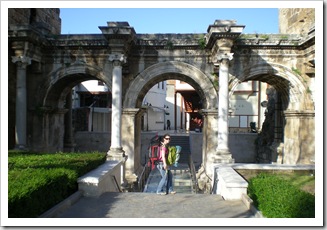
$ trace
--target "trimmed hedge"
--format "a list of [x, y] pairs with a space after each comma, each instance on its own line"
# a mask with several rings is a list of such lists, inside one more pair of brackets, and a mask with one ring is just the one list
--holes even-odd
[[77, 178], [94, 169], [105, 162], [106, 158], [106, 154], [97, 152], [93, 153], [59, 153], [51, 154], [39, 153], [17, 152], [10, 151], [8, 161], [8, 218], [22, 218], [37, 217], [78, 190]]
[[275, 175], [262, 173], [257, 176], [250, 179], [248, 186], [248, 193], [249, 197], [253, 200], [254, 204], [262, 213], [265, 217], [272, 218], [315, 218], [315, 196], [309, 193], [303, 191], [299, 188], [293, 185], [288, 181], [277, 175]]

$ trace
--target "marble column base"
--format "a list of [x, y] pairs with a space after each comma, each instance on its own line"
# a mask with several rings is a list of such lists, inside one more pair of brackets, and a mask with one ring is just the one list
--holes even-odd
[[121, 160], [122, 158], [126, 158], [125, 151], [121, 148], [110, 148], [110, 149], [107, 153], [107, 160]]
[[218, 149], [216, 152], [216, 153], [213, 157], [213, 163], [234, 163], [235, 161], [235, 159], [233, 159], [231, 154], [229, 150], [224, 150], [226, 149], [222, 150]]

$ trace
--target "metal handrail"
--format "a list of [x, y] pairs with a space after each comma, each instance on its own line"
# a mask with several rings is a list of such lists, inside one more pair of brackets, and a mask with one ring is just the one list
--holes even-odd
[[146, 164], [143, 168], [143, 169], [138, 180], [138, 191], [142, 191], [142, 193], [145, 186], [146, 182], [146, 180], [147, 180], [150, 173], [151, 172], [150, 167], [149, 168]]
[[198, 185], [196, 175], [195, 164], [194, 166], [193, 160], [191, 154], [189, 156], [189, 160], [188, 164], [191, 172], [191, 177], [192, 181], [193, 191], [196, 193], [198, 193]]
[[120, 192], [122, 192], [122, 190], [118, 183], [118, 182], [115, 175], [111, 175], [111, 176], [113, 180], [117, 190]]

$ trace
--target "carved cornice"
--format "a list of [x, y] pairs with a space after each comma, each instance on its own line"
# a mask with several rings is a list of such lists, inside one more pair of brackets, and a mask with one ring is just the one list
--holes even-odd
[[99, 28], [102, 32], [102, 34], [107, 41], [109, 47], [108, 47], [111, 51], [112, 52], [117, 52], [128, 53], [132, 45], [135, 44], [136, 36], [136, 34], [134, 28], [129, 26], [128, 22], [109, 22], [108, 21], [107, 26], [99, 26]]
[[138, 115], [136, 114], [140, 112], [144, 112], [142, 109], [138, 108], [124, 108], [122, 112], [123, 115], [133, 116]]
[[207, 30], [207, 46], [210, 50], [211, 49], [216, 45], [216, 41], [218, 40], [222, 40], [224, 39], [233, 41], [237, 39], [242, 32], [245, 26], [241, 25], [236, 25], [236, 21], [232, 20], [216, 20], [214, 24], [209, 26]]
[[289, 119], [296, 118], [300, 119], [309, 118], [314, 118], [315, 116], [315, 112], [313, 111], [306, 111], [308, 110], [302, 111], [293, 110], [291, 111], [284, 111], [284, 113], [283, 114], [286, 119], [288, 118]]
[[217, 119], [218, 117], [218, 110], [216, 109], [202, 109], [198, 112], [201, 114], [205, 116], [212, 116]]
[[39, 46], [43, 46], [47, 44], [47, 40], [44, 34], [41, 33], [32, 26], [24, 25], [18, 26], [20, 25], [16, 26], [9, 26], [8, 33], [8, 38], [9, 42], [21, 41], [25, 41], [30, 42], [34, 44]]
[[239, 47], [243, 48], [244, 47], [254, 49], [285, 49], [302, 50], [315, 44], [314, 35], [303, 37], [297, 34], [243, 34], [238, 38], [234, 41], [234, 47]]
[[102, 38], [84, 39], [73, 39], [62, 37], [58, 37], [60, 38], [50, 38], [48, 39], [49, 43], [51, 46], [62, 47], [102, 47], [106, 47], [108, 46], [108, 42], [104, 39]]

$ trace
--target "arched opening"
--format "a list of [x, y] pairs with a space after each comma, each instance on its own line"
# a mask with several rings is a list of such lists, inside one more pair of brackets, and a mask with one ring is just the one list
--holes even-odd
[[[40, 140], [42, 148], [49, 152], [64, 151], [108, 151], [110, 144], [108, 135], [102, 137], [101, 146], [98, 141], [94, 140], [93, 148], [89, 141], [76, 141], [79, 143], [85, 143], [85, 146], [76, 146], [75, 138], [87, 139], [91, 140], [95, 139], [89, 137], [76, 135], [76, 132], [88, 132], [103, 131], [110, 132], [111, 114], [110, 115], [111, 100], [110, 85], [102, 73], [97, 68], [78, 65], [63, 69], [61, 69], [52, 74], [51, 80], [44, 96], [43, 105], [40, 109], [43, 115], [42, 117], [41, 126], [42, 139]], [[86, 88], [82, 83], [88, 81], [92, 81], [99, 85], [98, 87], [107, 88], [104, 90]]]
[[[256, 128], [259, 132], [255, 140], [255, 148], [256, 153], [255, 160], [256, 163], [290, 163], [294, 164], [305, 158], [307, 158], [292, 149], [298, 148], [293, 144], [299, 141], [296, 132], [301, 129], [299, 124], [303, 118], [309, 116], [307, 111], [311, 108], [309, 97], [306, 90], [305, 83], [290, 70], [283, 66], [272, 64], [263, 64], [247, 69], [247, 75], [241, 76], [234, 80], [231, 84], [231, 95], [238, 93], [236, 89], [241, 84], [253, 82], [258, 82], [258, 84], [266, 84], [263, 92], [261, 89], [261, 99], [257, 107], [259, 112], [261, 111], [261, 120]], [[289, 113], [293, 114], [289, 118], [287, 117]], [[307, 122], [310, 124], [310, 118]]]
[[[182, 151], [186, 156], [180, 161], [186, 161], [187, 155], [191, 153], [195, 159], [195, 163], [200, 165], [202, 156], [201, 154], [202, 150], [201, 148], [202, 144], [197, 145], [193, 140], [196, 139], [198, 143], [201, 143], [202, 138], [202, 134], [200, 131], [196, 131], [192, 119], [196, 118], [198, 119], [202, 118], [200, 111], [202, 108], [202, 104], [198, 103], [202, 100], [197, 92], [192, 85], [188, 84], [187, 81], [194, 85], [194, 82], [190, 81], [186, 75], [167, 73], [153, 78], [152, 84], [143, 86], [145, 87], [140, 92], [145, 92], [145, 96], [141, 98], [142, 102], [141, 108], [145, 110], [142, 115], [136, 123], [141, 125], [140, 131], [141, 141], [141, 165], [145, 165], [148, 161], [147, 154], [148, 153], [147, 149], [150, 142], [150, 139], [157, 135], [163, 135], [166, 133], [170, 133], [173, 137], [171, 142], [175, 145], [182, 145], [183, 150]], [[167, 121], [170, 120], [170, 128], [167, 127]], [[149, 87], [151, 89], [146, 92]], [[180, 139], [184, 136], [184, 140]], [[180, 143], [186, 141], [188, 143]], [[142, 96], [144, 93], [140, 93]]]
[[193, 87], [184, 81], [171, 79], [159, 82], [153, 86], [152, 86], [143, 99], [142, 108], [146, 108], [146, 113], [143, 114], [142, 125], [142, 131], [175, 130], [175, 132], [184, 132], [195, 131], [198, 124], [193, 121], [194, 118], [200, 119], [202, 116], [199, 112], [202, 108], [202, 102], [200, 97]]
[[[167, 81], [174, 80], [184, 82], [190, 85], [194, 90], [197, 95], [196, 100], [198, 104], [193, 106], [197, 106], [199, 110], [206, 110], [217, 111], [217, 92], [211, 79], [205, 74], [197, 68], [186, 63], [173, 61], [171, 62], [165, 62], [156, 64], [151, 66], [136, 76], [129, 86], [124, 97], [123, 108], [138, 109], [141, 111], [139, 115], [137, 113], [134, 117], [133, 126], [133, 132], [128, 134], [124, 139], [129, 152], [135, 153], [132, 157], [129, 157], [129, 163], [127, 160], [127, 169], [134, 173], [140, 171], [142, 163], [142, 155], [146, 150], [149, 141], [152, 136], [155, 135], [155, 131], [148, 139], [148, 142], [138, 139], [138, 137], [142, 136], [142, 119], [144, 119], [143, 114], [147, 112], [143, 105], [146, 94], [152, 87], [163, 81]], [[207, 146], [204, 140], [204, 135], [199, 132], [195, 138], [190, 141], [193, 146], [190, 147], [192, 152], [193, 161], [199, 166], [203, 161], [204, 156], [203, 155], [207, 150]], [[175, 128], [177, 125], [175, 117], [171, 122]], [[208, 122], [212, 118], [204, 117], [204, 123]], [[180, 93], [186, 97], [190, 95], [179, 90]], [[208, 134], [211, 136], [215, 135], [211, 128]], [[172, 105], [176, 106], [175, 97], [174, 97]], [[129, 126], [122, 129], [130, 130], [132, 126]], [[203, 132], [207, 130], [205, 127], [213, 127], [209, 125], [205, 126]], [[194, 145], [197, 150], [193, 151], [192, 149]], [[212, 146], [216, 147], [215, 143], [211, 143]], [[194, 111], [194, 113], [189, 115], [193, 115], [199, 111]], [[121, 125], [127, 124], [129, 122], [125, 122]], [[131, 134], [135, 138], [130, 138]], [[182, 122], [182, 128], [184, 123], [186, 121]], [[178, 135], [178, 130], [175, 131]]]

